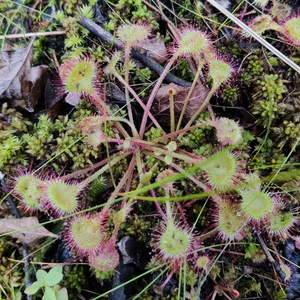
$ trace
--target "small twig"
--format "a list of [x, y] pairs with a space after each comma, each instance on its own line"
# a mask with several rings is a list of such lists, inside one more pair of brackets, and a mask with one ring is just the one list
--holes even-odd
[[276, 262], [267, 248], [267, 247], [261, 236], [259, 232], [256, 232], [256, 235], [258, 239], [259, 243], [262, 248], [263, 251], [266, 256], [268, 261], [270, 262], [281, 279], [285, 279], [286, 275], [285, 274], [278, 263]]
[[[32, 283], [31, 278], [29, 273], [30, 263], [30, 257], [28, 254], [28, 250], [27, 243], [26, 245], [23, 241], [21, 248], [22, 253], [24, 262], [24, 266], [23, 269], [25, 276], [25, 287], [28, 287], [32, 285]], [[27, 300], [33, 300], [32, 295], [27, 294]]]
[[[142, 0], [142, 2], [146, 5], [152, 10], [156, 12], [161, 18], [163, 20], [168, 24], [169, 29], [172, 33], [176, 40], [179, 40], [180, 36], [178, 32], [178, 30], [175, 26], [166, 16], [163, 12], [162, 5], [163, 4], [159, 1], [157, 1], [157, 6], [158, 4], [159, 9], [145, 0]], [[174, 14], [171, 10], [170, 12]], [[177, 17], [176, 14], [175, 17]]]
[[14, 203], [14, 202], [10, 196], [10, 192], [11, 193], [6, 185], [4, 178], [4, 175], [1, 179], [2, 190], [3, 190], [6, 195], [7, 193], [6, 200], [8, 202], [12, 209], [12, 214], [17, 218], [21, 218], [21, 216], [19, 212]]
[[[82, 16], [78, 23], [85, 28], [107, 43], [112, 44], [115, 48], [119, 49], [123, 49], [123, 46], [121, 42], [111, 34], [98, 25], [83, 16]], [[155, 72], [160, 76], [163, 72], [165, 68], [156, 62], [156, 61], [134, 49], [132, 49], [131, 54], [133, 58], [138, 60]], [[172, 82], [178, 85], [185, 87], [190, 87], [191, 83], [179, 78], [169, 72], [164, 79], [167, 82]]]
[[8, 39], [25, 38], [39, 36], [47, 36], [58, 35], [62, 35], [66, 34], [66, 31], [64, 30], [60, 30], [62, 31], [43, 32], [39, 32], [27, 33], [16, 34], [0, 35], [0, 40], [3, 39]]
[[[24, 265], [23, 269], [25, 276], [25, 286], [28, 287], [32, 284], [30, 277], [29, 271], [30, 263], [30, 257], [28, 254], [28, 248], [26, 243], [22, 242], [22, 246], [20, 247], [23, 257]], [[16, 216], [16, 218], [21, 218], [21, 216], [14, 202], [10, 196], [10, 192], [8, 188], [5, 183], [4, 176], [1, 176], [0, 180], [1, 186], [2, 184], [2, 189], [7, 195], [6, 200], [10, 205], [12, 209], [12, 214]], [[32, 295], [27, 295], [27, 300], [33, 300]]]

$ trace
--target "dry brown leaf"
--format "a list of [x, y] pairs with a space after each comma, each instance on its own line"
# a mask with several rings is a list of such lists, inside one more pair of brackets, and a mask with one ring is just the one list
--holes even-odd
[[32, 247], [38, 244], [40, 239], [45, 237], [49, 237], [58, 238], [58, 236], [52, 233], [45, 228], [41, 225], [36, 217], [24, 217], [26, 218], [11, 219], [5, 218], [0, 220], [0, 234], [4, 234], [6, 233], [12, 237], [20, 240], [29, 246]]
[[22, 92], [23, 98], [27, 99], [26, 102], [28, 108], [34, 109], [40, 99], [43, 97], [44, 93], [45, 85], [47, 80], [48, 74], [48, 66], [44, 65], [40, 65], [31, 68], [29, 73], [26, 77], [22, 85]]
[[0, 54], [0, 60], [6, 64], [0, 69], [0, 95], [3, 96], [3, 94], [7, 98], [12, 98], [21, 99], [22, 96], [21, 91], [21, 82], [31, 68], [32, 54], [32, 45], [34, 40], [32, 39], [28, 45], [19, 47], [16, 51], [5, 51]]
[[[47, 76], [48, 76], [48, 66], [43, 66], [31, 67], [33, 51], [32, 46], [34, 39], [32, 39], [28, 45], [19, 47], [16, 51], [5, 51], [0, 54], [0, 99], [10, 100], [10, 102], [21, 106], [31, 112], [33, 111], [37, 103], [43, 94]], [[27, 104], [23, 105], [21, 104], [24, 99]]]
[[[184, 102], [188, 93], [190, 89], [189, 87], [183, 87], [172, 83], [167, 85], [160, 88], [157, 93], [155, 99], [151, 112], [157, 117], [155, 118], [163, 117], [165, 123], [169, 125], [170, 113], [170, 101], [169, 96], [167, 92], [170, 88], [174, 88], [178, 93], [174, 96], [174, 109], [175, 115], [178, 119], [183, 108]], [[186, 122], [193, 116], [204, 101], [209, 90], [204, 86], [199, 84], [194, 89], [190, 98], [187, 106], [185, 111], [183, 120]]]
[[140, 46], [139, 50], [143, 53], [145, 52], [147, 56], [159, 63], [162, 63], [167, 60], [168, 56], [167, 55], [167, 50], [165, 44], [163, 40], [157, 37], [156, 38], [148, 40], [148, 41], [142, 43], [142, 45]]

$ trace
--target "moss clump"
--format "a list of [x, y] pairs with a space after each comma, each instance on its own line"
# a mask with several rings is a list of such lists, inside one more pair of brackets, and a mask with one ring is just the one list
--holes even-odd
[[125, 21], [125, 23], [137, 22], [138, 23], [148, 23], [151, 28], [155, 29], [159, 27], [156, 16], [152, 10], [149, 10], [147, 6], [143, 4], [142, 0], [119, 0], [114, 6], [113, 11], [109, 13], [109, 23], [105, 26], [107, 30], [114, 30], [117, 26], [121, 24]]
[[84, 272], [84, 267], [80, 265], [66, 265], [64, 268], [64, 272], [66, 276], [66, 278], [64, 281], [64, 285], [67, 287], [68, 291], [68, 295], [70, 299], [75, 299], [79, 292], [81, 294], [81, 290], [86, 286], [87, 282]]
[[22, 296], [21, 293], [17, 292], [19, 287], [21, 287], [24, 279], [24, 274], [22, 266], [16, 262], [22, 258], [18, 254], [17, 246], [12, 246], [15, 245], [10, 238], [6, 236], [2, 236], [0, 239], [0, 262], [1, 260], [0, 272], [1, 296], [6, 295], [10, 296], [11, 291], [13, 291], [15, 297], [19, 297], [21, 300]]
[[248, 72], [250, 72], [252, 75], [257, 76], [261, 75], [264, 69], [263, 67], [264, 65], [263, 59], [262, 61], [257, 55], [252, 55], [247, 58], [248, 64], [246, 68]]
[[252, 106], [252, 113], [258, 116], [257, 123], [262, 125], [266, 127], [279, 115], [284, 113], [281, 108], [280, 104], [287, 90], [283, 80], [279, 76], [278, 74], [265, 74], [262, 79], [257, 81], [255, 89], [256, 91], [252, 96], [253, 101]]
[[146, 242], [149, 237], [149, 231], [151, 228], [151, 223], [150, 221], [143, 218], [138, 218], [138, 215], [137, 217], [136, 213], [134, 218], [127, 218], [125, 223], [124, 221], [120, 226], [120, 230], [125, 234], [123, 235], [133, 237], [138, 241], [141, 241]]
[[162, 129], [154, 128], [156, 127], [151, 127], [145, 134], [146, 137], [148, 141], [151, 141], [155, 139], [159, 138], [163, 135], [163, 131]]
[[[56, 171], [66, 167], [66, 162], [72, 170], [77, 170], [93, 164], [93, 160], [97, 158], [101, 158], [105, 150], [100, 146], [96, 148], [85, 143], [79, 125], [80, 121], [84, 118], [93, 114], [93, 107], [83, 100], [71, 116], [59, 116], [54, 122], [46, 115], [40, 115], [37, 123], [31, 122], [14, 109], [7, 109], [6, 104], [2, 108], [2, 115], [7, 121], [0, 135], [0, 166], [2, 170], [9, 171], [10, 166], [20, 164], [27, 166], [32, 159], [39, 161], [48, 160], [56, 156], [52, 164]], [[110, 136], [114, 136], [114, 131], [108, 123], [105, 130]]]
[[238, 97], [238, 91], [237, 87], [229, 86], [225, 86], [222, 92], [222, 98], [228, 103], [233, 106], [236, 104]]

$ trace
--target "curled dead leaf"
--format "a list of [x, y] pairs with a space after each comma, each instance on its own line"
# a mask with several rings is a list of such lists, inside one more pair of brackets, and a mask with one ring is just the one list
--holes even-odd
[[6, 234], [11, 236], [11, 237], [19, 239], [30, 247], [37, 245], [42, 238], [49, 237], [58, 238], [58, 236], [52, 233], [45, 228], [41, 225], [36, 217], [24, 217], [26, 218], [8, 219], [9, 218], [0, 219], [0, 234]]
[[17, 50], [10, 50], [0, 53], [0, 98], [9, 101], [11, 105], [20, 106], [30, 112], [34, 111], [34, 108], [43, 95], [48, 74], [48, 67], [43, 65], [33, 67], [31, 66], [33, 53], [32, 45], [34, 40], [33, 38], [28, 45], [19, 47]]
[[167, 50], [165, 44], [163, 40], [157, 37], [153, 38], [155, 39], [150, 39], [142, 44], [142, 46], [138, 47], [137, 47], [142, 53], [146, 53], [147, 56], [159, 63], [162, 63], [167, 60]]
[[[176, 119], [180, 116], [184, 103], [190, 89], [190, 87], [183, 87], [172, 83], [161, 87], [158, 91], [155, 98], [151, 111], [155, 117], [161, 119], [168, 126], [170, 122], [170, 100], [169, 95], [167, 91], [173, 88], [176, 90], [176, 94], [174, 97], [174, 109]], [[189, 100], [187, 107], [184, 114], [183, 122], [185, 123], [193, 116], [204, 101], [209, 90], [204, 86], [199, 83], [194, 89]]]

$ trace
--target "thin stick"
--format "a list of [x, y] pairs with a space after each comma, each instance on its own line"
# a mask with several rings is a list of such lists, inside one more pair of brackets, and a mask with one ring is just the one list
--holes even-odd
[[[118, 49], [123, 49], [121, 42], [111, 34], [105, 30], [101, 27], [90, 20], [82, 16], [78, 23], [104, 41], [112, 45]], [[150, 68], [153, 71], [159, 75], [163, 74], [164, 67], [157, 63], [156, 61], [134, 49], [131, 49], [131, 56]], [[168, 82], [172, 82], [178, 85], [186, 87], [190, 87], [191, 83], [179, 78], [169, 72], [164, 78], [164, 81]]]
[[64, 30], [60, 30], [62, 31], [43, 32], [39, 32], [15, 34], [4, 35], [0, 35], [0, 40], [8, 39], [25, 38], [39, 36], [47, 36], [58, 35], [62, 35], [66, 34], [66, 31]]
[[[28, 247], [26, 243], [22, 241], [22, 245], [20, 248], [23, 256], [24, 266], [23, 270], [25, 275], [25, 287], [29, 287], [32, 283], [29, 272], [30, 261], [30, 257], [28, 254]], [[7, 194], [8, 194], [7, 198], [6, 198], [12, 209], [12, 214], [16, 216], [16, 218], [21, 218], [21, 216], [14, 202], [9, 195], [10, 193], [9, 189], [7, 187], [4, 179], [4, 175], [0, 180], [0, 183], [2, 186], [3, 191]], [[27, 295], [27, 300], [33, 300], [32, 295]]]

